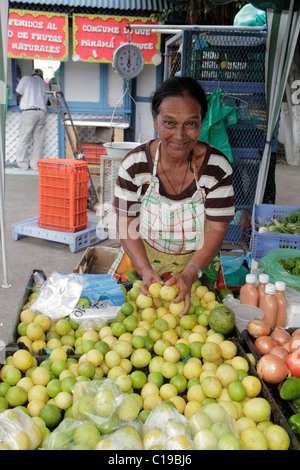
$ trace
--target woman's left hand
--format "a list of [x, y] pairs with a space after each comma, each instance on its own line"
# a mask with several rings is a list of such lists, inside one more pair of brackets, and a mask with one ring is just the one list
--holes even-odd
[[173, 300], [173, 302], [179, 302], [184, 300], [184, 308], [177, 317], [181, 317], [186, 314], [187, 314], [190, 308], [191, 302], [191, 288], [194, 281], [188, 273], [183, 273], [183, 272], [175, 275], [165, 283], [169, 286], [174, 285], [178, 287], [179, 291], [177, 296]]

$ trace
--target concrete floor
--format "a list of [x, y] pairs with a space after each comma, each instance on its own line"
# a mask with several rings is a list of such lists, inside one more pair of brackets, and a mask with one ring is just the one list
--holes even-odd
[[[6, 257], [8, 273], [8, 282], [11, 286], [7, 288], [2, 287], [3, 276], [2, 253], [0, 264], [0, 339], [6, 344], [10, 341], [13, 329], [16, 323], [19, 306], [24, 294], [24, 290], [31, 275], [35, 269], [43, 270], [47, 277], [55, 270], [67, 272], [72, 272], [83, 255], [84, 250], [73, 254], [70, 250], [69, 245], [31, 237], [25, 237], [15, 241], [12, 237], [12, 224], [39, 216], [39, 199], [38, 176], [37, 171], [26, 172], [26, 176], [16, 170], [7, 169], [5, 180], [5, 233]], [[300, 166], [290, 166], [280, 163], [276, 166], [276, 185], [277, 191], [276, 204], [283, 205], [300, 205], [299, 187], [300, 181]], [[97, 221], [95, 212], [88, 211], [88, 221]], [[107, 240], [101, 243], [108, 246], [111, 242]], [[96, 177], [95, 186], [98, 183]]]

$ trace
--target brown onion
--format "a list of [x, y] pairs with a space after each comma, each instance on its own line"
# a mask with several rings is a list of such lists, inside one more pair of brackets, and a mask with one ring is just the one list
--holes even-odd
[[300, 334], [293, 336], [289, 343], [289, 349], [291, 353], [297, 350], [298, 349], [300, 349]]
[[248, 323], [247, 328], [248, 333], [255, 338], [257, 338], [263, 336], [268, 336], [270, 333], [271, 329], [267, 323], [262, 320], [258, 319], [254, 319]]
[[283, 360], [285, 360], [286, 356], [290, 353], [287, 350], [287, 349], [282, 346], [275, 346], [270, 350], [269, 354], [273, 354], [275, 355]]
[[287, 342], [282, 345], [282, 347], [288, 351], [289, 353], [290, 351], [290, 341]]
[[276, 326], [270, 335], [275, 341], [278, 341], [278, 343], [280, 346], [286, 342], [290, 341], [291, 339], [291, 335], [282, 327], [280, 327]]
[[291, 335], [292, 337], [296, 335], [300, 335], [300, 328], [299, 328], [295, 330], [294, 330]]
[[260, 336], [262, 337], [258, 337], [254, 342], [254, 344], [259, 353], [262, 355], [268, 354], [273, 347], [279, 344], [273, 340], [270, 336]]
[[260, 358], [257, 364], [257, 372], [259, 377], [266, 382], [270, 384], [277, 384], [281, 382], [287, 378], [290, 374], [288, 369], [284, 361], [278, 357], [272, 354], [266, 354]]

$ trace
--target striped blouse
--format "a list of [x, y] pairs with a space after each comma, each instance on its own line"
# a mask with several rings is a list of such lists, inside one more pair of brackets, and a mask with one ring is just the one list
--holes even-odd
[[[205, 210], [206, 218], [213, 221], [229, 221], [234, 219], [234, 199], [232, 181], [232, 168], [227, 158], [223, 153], [207, 144], [207, 149], [203, 163], [198, 173], [200, 187], [205, 190]], [[140, 205], [140, 199], [148, 189], [149, 181], [153, 173], [153, 162], [150, 153], [150, 141], [137, 147], [128, 153], [122, 161], [120, 166], [116, 184], [113, 206], [117, 214], [121, 216], [136, 217], [139, 215]], [[172, 201], [177, 201], [184, 202], [192, 197], [197, 188], [195, 180], [178, 195], [170, 195], [165, 189], [162, 183], [160, 183], [160, 194], [164, 197]]]

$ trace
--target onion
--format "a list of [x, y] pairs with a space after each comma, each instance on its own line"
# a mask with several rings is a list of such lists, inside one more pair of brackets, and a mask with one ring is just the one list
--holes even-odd
[[285, 360], [286, 357], [289, 353], [285, 347], [279, 345], [274, 347], [270, 350], [269, 354], [273, 354], [282, 359], [283, 360]]
[[282, 327], [280, 327], [276, 326], [270, 335], [275, 341], [278, 341], [278, 343], [280, 346], [286, 342], [290, 341], [291, 339], [291, 335]]
[[291, 353], [297, 350], [298, 349], [300, 349], [300, 334], [293, 336], [289, 343], [289, 349]]
[[278, 345], [278, 343], [273, 340], [270, 336], [260, 336], [262, 337], [258, 337], [254, 342], [254, 345], [260, 354], [263, 355], [268, 354], [273, 347]]
[[290, 373], [284, 361], [278, 357], [272, 354], [266, 354], [260, 358], [257, 364], [257, 372], [259, 377], [266, 382], [270, 384], [277, 384], [281, 382], [287, 378]]
[[297, 328], [297, 329], [293, 331], [291, 335], [292, 337], [296, 335], [299, 335], [300, 333], [300, 328]]
[[289, 353], [290, 351], [290, 341], [287, 342], [282, 345], [282, 347], [288, 351]]
[[257, 338], [263, 336], [268, 336], [270, 333], [271, 329], [267, 323], [262, 320], [258, 319], [253, 319], [255, 320], [250, 321], [247, 326], [248, 333], [255, 338]]

